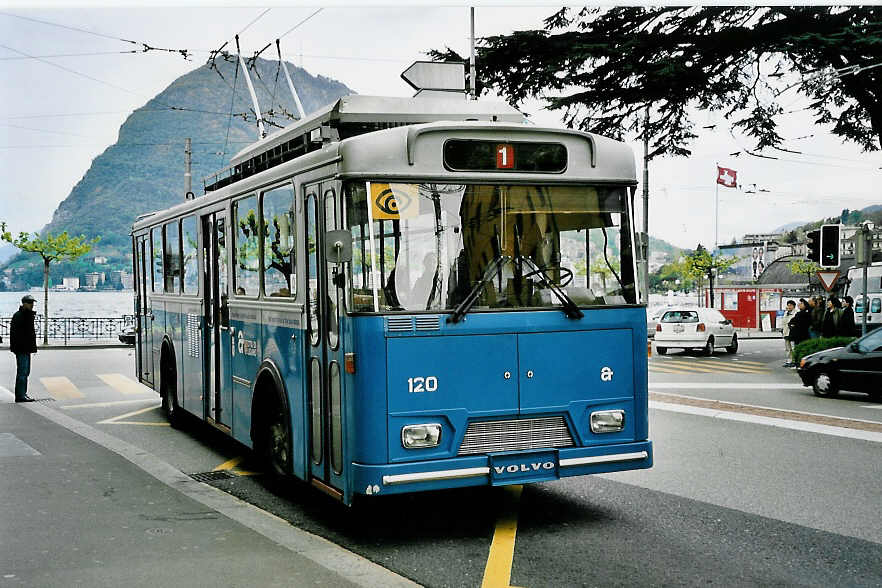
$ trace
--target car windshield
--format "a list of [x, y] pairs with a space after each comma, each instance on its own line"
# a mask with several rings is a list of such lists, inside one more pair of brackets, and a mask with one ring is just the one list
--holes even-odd
[[882, 328], [879, 328], [855, 342], [858, 349], [864, 352], [873, 352], [882, 349]]
[[636, 304], [628, 190], [624, 187], [552, 186], [484, 184], [389, 183], [353, 181], [346, 184], [347, 223], [353, 239], [353, 255], [348, 282], [350, 310], [357, 312], [419, 311], [451, 311], [466, 300], [471, 312], [484, 310], [559, 307], [569, 302], [581, 306]]
[[698, 322], [699, 319], [696, 311], [668, 311], [662, 316], [661, 322], [666, 323], [691, 323]]

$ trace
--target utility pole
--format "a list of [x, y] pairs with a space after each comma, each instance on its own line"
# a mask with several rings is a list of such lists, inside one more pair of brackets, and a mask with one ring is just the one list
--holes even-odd
[[470, 73], [469, 71], [470, 78], [470, 95], [472, 100], [476, 100], [476, 75], [475, 52], [475, 16], [474, 7], [470, 7]]
[[641, 240], [641, 251], [643, 260], [642, 275], [646, 296], [645, 301], [649, 305], [649, 271], [648, 266], [649, 244], [649, 171], [648, 167], [649, 157], [649, 132], [648, 128], [649, 122], [649, 105], [647, 104], [645, 109], [644, 120], [643, 145], [644, 149], [643, 186], [643, 237]]
[[192, 190], [191, 161], [192, 152], [191, 145], [191, 138], [185, 138], [185, 199], [190, 200], [194, 198]]
[[869, 302], [868, 297], [868, 268], [872, 260], [873, 238], [873, 230], [870, 224], [864, 223], [854, 237], [855, 250], [855, 261], [857, 265], [862, 266], [862, 276], [863, 280], [862, 295], [862, 303], [861, 334], [866, 335], [867, 329], [866, 325]]

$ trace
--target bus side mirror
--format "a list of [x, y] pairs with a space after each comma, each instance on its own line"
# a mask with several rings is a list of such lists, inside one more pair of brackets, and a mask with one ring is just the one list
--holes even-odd
[[343, 230], [334, 230], [325, 233], [325, 255], [327, 262], [331, 263], [340, 264], [352, 261], [352, 237], [349, 231]]

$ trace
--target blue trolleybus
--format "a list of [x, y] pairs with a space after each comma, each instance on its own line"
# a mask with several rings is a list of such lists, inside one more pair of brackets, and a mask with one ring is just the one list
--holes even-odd
[[276, 473], [296, 476], [348, 504], [356, 497], [469, 486], [520, 484], [580, 475], [650, 467], [645, 309], [637, 293], [632, 202], [636, 182], [634, 155], [625, 144], [588, 133], [527, 125], [519, 112], [504, 105], [465, 100], [403, 99], [351, 96], [246, 148], [224, 170], [205, 180], [205, 195], [139, 218], [133, 228], [138, 325], [137, 372], [140, 381], [158, 391], [172, 425], [188, 412], [255, 450]]

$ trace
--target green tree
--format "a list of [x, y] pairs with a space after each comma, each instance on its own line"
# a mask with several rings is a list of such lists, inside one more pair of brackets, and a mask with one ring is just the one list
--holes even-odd
[[[528, 30], [484, 38], [477, 49], [478, 89], [492, 87], [514, 105], [528, 98], [543, 98], [549, 109], [562, 110], [568, 126], [618, 138], [627, 133], [643, 133], [644, 108], [653, 108], [648, 131], [651, 143], [650, 155], [690, 155], [687, 147], [696, 136], [689, 108], [721, 111], [729, 122], [752, 138], [758, 149], [779, 147], [784, 139], [777, 132], [778, 122], [794, 99], [790, 89], [808, 98], [816, 123], [831, 124], [831, 132], [872, 152], [880, 149], [882, 134], [882, 8], [875, 6], [703, 6], [673, 7], [562, 8], [544, 21], [544, 30]], [[434, 59], [461, 59], [454, 51], [428, 51]]]
[[811, 289], [811, 276], [816, 275], [816, 273], [822, 269], [821, 266], [814, 262], [804, 259], [792, 260], [788, 265], [788, 269], [795, 275], [806, 275], [808, 288]]
[[735, 257], [725, 257], [719, 254], [713, 255], [705, 249], [703, 245], [699, 244], [695, 252], [690, 255], [686, 258], [686, 263], [687, 273], [694, 278], [707, 277], [709, 281], [711, 307], [715, 306], [714, 291], [713, 287], [715, 275], [724, 272], [733, 266], [739, 260]]
[[669, 290], [688, 291], [692, 289], [695, 285], [696, 278], [690, 274], [687, 264], [687, 255], [681, 255], [673, 262], [664, 265], [650, 275], [650, 285], [652, 289], [658, 292], [663, 292]]
[[43, 339], [44, 346], [48, 343], [48, 299], [50, 264], [56, 261], [65, 259], [74, 260], [89, 252], [94, 244], [99, 241], [101, 237], [97, 237], [90, 241], [83, 235], [76, 237], [69, 236], [66, 231], [56, 235], [47, 232], [45, 236], [34, 233], [30, 235], [26, 232], [20, 232], [18, 237], [14, 237], [7, 229], [5, 222], [0, 222], [0, 238], [12, 244], [22, 251], [39, 254], [43, 261], [44, 312]]

